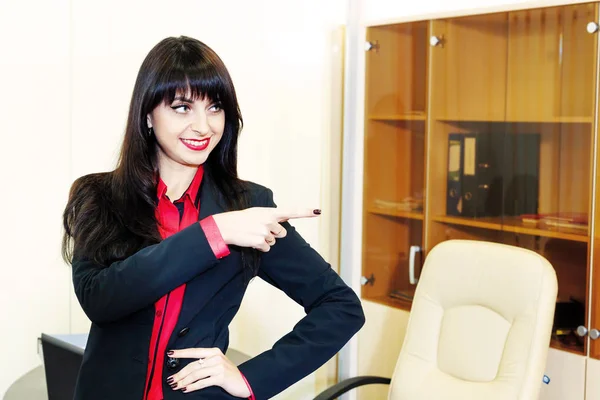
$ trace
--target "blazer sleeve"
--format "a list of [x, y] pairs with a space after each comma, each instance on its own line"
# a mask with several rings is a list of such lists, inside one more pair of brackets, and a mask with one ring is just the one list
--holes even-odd
[[165, 294], [219, 263], [200, 223], [195, 223], [159, 243], [145, 248], [124, 260], [115, 262], [107, 267], [100, 266], [92, 261], [78, 257], [76, 248], [72, 265], [72, 275], [75, 293], [85, 313], [91, 321], [98, 324], [115, 321], [144, 308], [153, 303]]
[[[270, 398], [314, 371], [335, 355], [359, 330], [363, 326], [365, 319], [361, 303], [354, 291], [348, 287], [335, 271], [331, 267], [297, 232], [288, 222], [282, 224], [287, 231], [287, 236], [278, 240], [268, 253], [262, 255], [258, 276], [283, 291], [298, 304], [302, 306], [307, 314], [291, 331], [275, 343], [271, 349], [241, 364], [239, 369], [248, 381], [257, 400]], [[272, 191], [267, 189], [265, 193], [265, 206], [275, 207]]]

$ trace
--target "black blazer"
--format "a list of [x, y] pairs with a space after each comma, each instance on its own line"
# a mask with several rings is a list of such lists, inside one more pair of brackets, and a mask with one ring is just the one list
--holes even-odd
[[[183, 283], [187, 286], [180, 316], [167, 348], [218, 347], [225, 353], [229, 343], [228, 326], [239, 309], [246, 287], [240, 252], [231, 246], [229, 255], [219, 260], [215, 257], [199, 224], [194, 224], [159, 243], [143, 249], [127, 259], [113, 263], [110, 267], [101, 269], [91, 261], [74, 258], [72, 271], [75, 292], [82, 307], [92, 324], [78, 379], [75, 400], [142, 400], [148, 361], [148, 351], [154, 316], [154, 302]], [[269, 350], [242, 364], [239, 368], [249, 382], [257, 399], [270, 398], [312, 372], [335, 355], [348, 340], [361, 328], [365, 321], [361, 304], [356, 295], [321, 256], [307, 244], [290, 224], [286, 222], [287, 236], [277, 241], [270, 251], [262, 255], [258, 276], [283, 291], [306, 310], [307, 315]], [[213, 387], [185, 394], [171, 389], [165, 380], [193, 360], [176, 360], [165, 357], [163, 368], [163, 385], [164, 399], [235, 399], [221, 388]], [[200, 219], [224, 211], [220, 205], [212, 185], [203, 182], [200, 195]], [[250, 184], [252, 206], [275, 207], [271, 190], [255, 184]]]

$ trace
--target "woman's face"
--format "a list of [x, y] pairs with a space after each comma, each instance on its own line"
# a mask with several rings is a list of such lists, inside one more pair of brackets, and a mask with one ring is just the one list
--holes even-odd
[[199, 98], [194, 101], [190, 99], [188, 95], [178, 94], [172, 104], [160, 103], [147, 117], [148, 126], [153, 128], [159, 147], [159, 164], [171, 160], [181, 165], [197, 167], [206, 161], [210, 153], [217, 145], [222, 137], [225, 124], [225, 114], [218, 104], [207, 98]]

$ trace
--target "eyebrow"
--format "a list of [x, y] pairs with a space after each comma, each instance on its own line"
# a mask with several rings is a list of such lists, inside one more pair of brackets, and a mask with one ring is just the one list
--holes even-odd
[[193, 103], [194, 101], [184, 96], [176, 96], [174, 99], [174, 101], [180, 101], [189, 103]]

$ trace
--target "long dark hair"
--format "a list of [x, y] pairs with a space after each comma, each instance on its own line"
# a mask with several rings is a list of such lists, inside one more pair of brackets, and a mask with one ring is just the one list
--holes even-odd
[[[92, 260], [102, 267], [109, 266], [111, 262], [126, 258], [144, 247], [161, 241], [155, 216], [158, 163], [156, 138], [148, 131], [146, 117], [160, 103], [172, 104], [176, 95], [183, 93], [191, 94], [192, 99], [207, 98], [220, 104], [225, 114], [225, 124], [223, 136], [206, 161], [204, 167], [204, 176], [216, 189], [226, 210], [242, 209], [249, 206], [249, 195], [244, 181], [239, 179], [237, 173], [237, 150], [238, 138], [243, 122], [232, 80], [224, 64], [215, 52], [202, 42], [192, 38], [182, 36], [165, 38], [150, 51], [140, 67], [131, 99], [128, 118], [118, 163], [115, 171], [87, 175], [76, 180], [71, 188], [69, 199], [63, 215], [64, 232], [62, 247], [63, 258], [70, 264], [74, 257]], [[252, 249], [241, 248], [244, 264], [255, 276], [258, 262], [258, 252]]]

